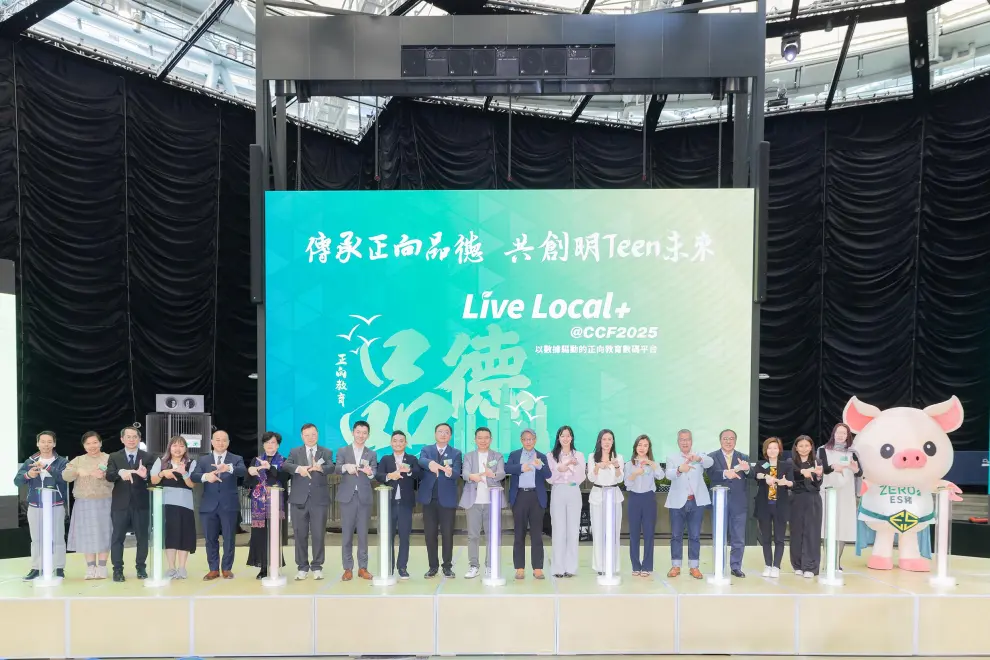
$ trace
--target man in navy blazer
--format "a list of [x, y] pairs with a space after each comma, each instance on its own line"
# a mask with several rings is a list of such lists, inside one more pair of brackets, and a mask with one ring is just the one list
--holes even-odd
[[521, 434], [522, 448], [511, 452], [505, 464], [505, 473], [510, 477], [509, 502], [513, 510], [514, 528], [513, 561], [517, 580], [523, 579], [525, 571], [525, 541], [528, 530], [531, 537], [531, 555], [534, 577], [541, 580], [545, 577], [543, 572], [544, 554], [542, 534], [543, 522], [547, 504], [546, 482], [552, 476], [545, 454], [535, 450], [536, 434], [532, 429], [526, 429]]
[[[731, 548], [730, 557], [730, 566], [732, 575], [739, 578], [746, 577], [741, 568], [745, 546], [745, 537], [748, 499], [746, 479], [751, 476], [751, 468], [746, 455], [735, 450], [737, 435], [732, 429], [726, 429], [720, 435], [721, 449], [709, 454], [714, 461], [707, 471], [712, 487], [721, 486], [728, 487], [726, 507], [727, 511], [726, 516], [728, 537]], [[713, 509], [713, 516], [717, 514]]]
[[[237, 481], [245, 476], [246, 470], [243, 458], [228, 452], [229, 436], [224, 430], [216, 430], [212, 436], [212, 452], [200, 457], [197, 461], [191, 477], [194, 482], [203, 482], [203, 492], [200, 504], [200, 516], [204, 532], [209, 571], [203, 578], [208, 581], [217, 579], [222, 575], [224, 579], [234, 578], [232, 571], [235, 549], [235, 539], [240, 512]], [[223, 537], [222, 574], [219, 547], [219, 535]]]
[[443, 570], [444, 577], [453, 578], [452, 564], [454, 519], [458, 500], [458, 482], [462, 469], [462, 453], [449, 445], [453, 428], [445, 422], [435, 426], [435, 445], [427, 445], [420, 451], [419, 464], [423, 471], [417, 498], [423, 509], [425, 540], [428, 555], [429, 569], [425, 575], [427, 579], [435, 577], [440, 567], [438, 555], [438, 531], [442, 534]]
[[[377, 466], [376, 480], [392, 489], [390, 496], [391, 505], [390, 510], [392, 568], [397, 570], [400, 579], [405, 580], [409, 579], [407, 568], [409, 552], [409, 544], [412, 527], [412, 513], [416, 502], [415, 483], [420, 477], [422, 470], [416, 457], [406, 452], [407, 436], [402, 430], [394, 430], [391, 437], [392, 453], [383, 455]], [[395, 535], [399, 535], [399, 547], [397, 557], [395, 550]]]

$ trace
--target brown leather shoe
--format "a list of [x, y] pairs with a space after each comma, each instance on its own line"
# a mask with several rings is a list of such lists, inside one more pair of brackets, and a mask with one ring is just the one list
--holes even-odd
[[545, 576], [542, 570], [543, 569], [534, 569], [533, 574], [535, 579], [540, 580], [546, 579], [545, 578]]
[[681, 568], [678, 566], [674, 566], [668, 571], [667, 576], [669, 578], [675, 578], [679, 576], [681, 572]]
[[203, 581], [211, 581], [220, 578], [220, 572], [211, 570], [204, 576]]
[[227, 570], [223, 570], [222, 575], [223, 579], [233, 579], [234, 575], [231, 571]]
[[689, 572], [692, 578], [699, 579], [699, 580], [703, 578], [703, 574], [701, 572], [698, 568], [691, 568]]
[[342, 579], [341, 577], [342, 581], [349, 581], [353, 579], [353, 575], [352, 570], [348, 569], [343, 572]]
[[373, 578], [372, 574], [368, 570], [364, 568], [360, 568], [358, 572], [358, 577], [367, 580], [372, 580]]
[[516, 569], [515, 574], [515, 579], [518, 580], [523, 580], [525, 576], [525, 572], [524, 569]]

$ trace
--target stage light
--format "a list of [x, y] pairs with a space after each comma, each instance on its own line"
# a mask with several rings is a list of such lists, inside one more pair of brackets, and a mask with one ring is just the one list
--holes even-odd
[[801, 51], [801, 40], [800, 33], [790, 33], [782, 37], [781, 44], [781, 55], [786, 61], [790, 62], [794, 61]]

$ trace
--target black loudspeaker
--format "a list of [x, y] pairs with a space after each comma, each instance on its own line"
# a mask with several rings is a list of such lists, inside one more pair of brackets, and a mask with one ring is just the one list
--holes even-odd
[[[990, 558], [990, 525], [970, 522], [966, 520], [953, 520], [952, 525], [950, 546], [952, 555], [956, 555], [986, 558]], [[933, 539], [933, 550], [935, 545]], [[934, 530], [934, 525], [930, 528]]]
[[448, 58], [448, 51], [435, 49], [426, 51], [426, 62], [425, 64], [427, 77], [449, 77]]
[[552, 76], [565, 76], [567, 68], [567, 50], [564, 48], [545, 48], [543, 53], [544, 65], [544, 74]]
[[475, 76], [494, 76], [496, 69], [496, 55], [494, 49], [486, 48], [473, 51], [473, 72]]
[[520, 50], [519, 63], [519, 74], [523, 76], [540, 76], [544, 74], [543, 48], [525, 48]]
[[614, 75], [614, 47], [610, 46], [603, 47], [592, 47], [591, 52], [591, 73], [595, 75]]
[[496, 75], [501, 78], [514, 78], [520, 75], [519, 51], [516, 49], [496, 49]]
[[473, 72], [472, 54], [470, 50], [452, 49], [447, 52], [448, 72], [450, 76], [471, 76]]
[[403, 49], [401, 53], [401, 75], [404, 77], [424, 77], [426, 74], [426, 55], [424, 49]]
[[249, 201], [250, 223], [250, 292], [252, 304], [260, 304], [264, 302], [264, 271], [263, 267], [264, 259], [264, 197], [268, 175], [264, 151], [260, 145], [252, 144], [249, 148], [249, 158], [250, 194]]
[[567, 54], [566, 71], [567, 77], [587, 77], [590, 73], [590, 69], [591, 61], [590, 57], [591, 51], [587, 48], [569, 48]]
[[770, 146], [769, 142], [763, 141], [757, 147], [757, 158], [756, 205], [755, 213], [756, 225], [754, 262], [755, 266], [754, 299], [755, 303], [763, 303], [766, 299], [767, 267], [768, 217], [769, 183], [769, 162]]

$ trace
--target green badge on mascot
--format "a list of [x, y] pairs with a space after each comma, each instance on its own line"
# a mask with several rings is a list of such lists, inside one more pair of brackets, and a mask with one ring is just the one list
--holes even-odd
[[957, 430], [963, 422], [963, 407], [956, 396], [947, 401], [929, 406], [923, 410], [904, 407], [881, 410], [852, 397], [843, 410], [843, 420], [856, 435], [855, 446], [864, 475], [858, 518], [877, 533], [868, 565], [870, 569], [887, 570], [893, 569], [893, 549], [895, 534], [900, 534], [898, 568], [909, 571], [926, 572], [930, 570], [930, 562], [920, 555], [917, 534], [932, 524], [934, 517], [934, 493], [941, 486], [950, 487], [954, 501], [962, 500], [955, 494], [961, 492], [955, 485], [943, 480], [953, 463], [954, 452], [947, 433]]

